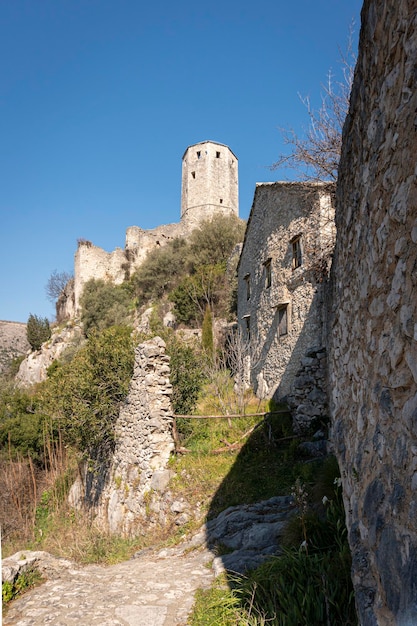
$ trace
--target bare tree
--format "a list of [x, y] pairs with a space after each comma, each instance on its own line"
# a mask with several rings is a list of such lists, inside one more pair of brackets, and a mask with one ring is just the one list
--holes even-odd
[[289, 154], [281, 155], [272, 166], [274, 170], [284, 166], [288, 167], [296, 171], [301, 180], [310, 181], [336, 181], [341, 148], [343, 126], [349, 107], [349, 102], [356, 59], [352, 46], [352, 36], [353, 30], [351, 26], [346, 53], [340, 52], [340, 58], [342, 69], [342, 77], [341, 81], [336, 81], [331, 71], [329, 72], [327, 82], [321, 89], [321, 106], [317, 109], [313, 108], [309, 97], [299, 96], [307, 111], [309, 122], [308, 127], [303, 135], [299, 135], [294, 129], [280, 129], [284, 142], [291, 149]]
[[53, 304], [57, 301], [62, 292], [64, 292], [66, 285], [73, 279], [72, 274], [65, 272], [59, 272], [55, 269], [51, 274], [45, 287], [47, 297]]

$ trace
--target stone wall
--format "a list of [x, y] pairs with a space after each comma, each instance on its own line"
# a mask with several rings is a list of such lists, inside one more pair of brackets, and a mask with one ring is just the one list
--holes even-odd
[[[324, 323], [326, 274], [334, 239], [332, 192], [327, 186], [314, 183], [278, 183], [257, 184], [238, 268], [238, 320], [242, 334], [250, 338], [251, 366], [251, 382], [258, 396], [282, 398], [292, 391], [295, 377], [307, 352], [320, 349], [324, 344]], [[300, 254], [299, 263], [295, 267], [293, 256], [293, 243], [296, 238], [299, 242]], [[282, 328], [282, 316], [286, 317], [286, 327]], [[268, 285], [268, 270], [270, 275], [270, 284]]]
[[169, 458], [175, 447], [172, 434], [173, 416], [170, 399], [172, 389], [169, 380], [169, 358], [165, 353], [165, 345], [162, 339], [156, 337], [136, 347], [134, 373], [127, 398], [120, 411], [115, 430], [116, 446], [110, 466], [105, 473], [99, 472], [96, 479], [85, 472], [71, 489], [70, 501], [75, 507], [84, 503], [97, 512], [96, 522], [107, 531], [124, 535], [139, 534], [145, 519], [148, 526], [152, 521], [165, 524], [167, 513], [182, 513], [181, 507], [174, 507], [166, 488], [172, 473], [166, 468]]
[[349, 113], [344, 129], [337, 198], [337, 241], [333, 268], [333, 318], [329, 359], [333, 440], [341, 468], [350, 544], [353, 558], [353, 577], [360, 620], [363, 626], [417, 624], [417, 212], [416, 158], [417, 152], [417, 5], [415, 0], [364, 0], [359, 53]]

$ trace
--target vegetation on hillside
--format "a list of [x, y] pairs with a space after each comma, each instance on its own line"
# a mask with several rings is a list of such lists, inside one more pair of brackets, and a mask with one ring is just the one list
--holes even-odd
[[[285, 412], [268, 413], [264, 420], [258, 413], [269, 409], [245, 389], [243, 372], [248, 347], [239, 332], [226, 334], [222, 345], [213, 335], [213, 319], [230, 315], [230, 304], [233, 299], [233, 271], [227, 268], [227, 260], [243, 233], [243, 224], [233, 217], [203, 224], [187, 242], [178, 239], [153, 252], [131, 280], [117, 287], [104, 281], [90, 281], [85, 288], [82, 300], [85, 341], [70, 349], [49, 367], [47, 380], [25, 391], [14, 386], [11, 380], [0, 380], [0, 518], [6, 555], [19, 548], [43, 549], [84, 562], [113, 562], [128, 558], [137, 550], [157, 542], [175, 542], [201, 524], [203, 518], [212, 518], [229, 506], [253, 502], [293, 491], [300, 511], [289, 528], [284, 555], [275, 558], [245, 578], [225, 580], [230, 588], [218, 587], [200, 592], [191, 624], [287, 624], [355, 624], [353, 602], [349, 576], [349, 560], [340, 494], [333, 491], [337, 468], [305, 462], [291, 433], [291, 417]], [[169, 461], [174, 475], [169, 486], [174, 498], [184, 498], [200, 515], [181, 528], [169, 525], [127, 540], [100, 532], [92, 526], [88, 511], [71, 511], [67, 496], [80, 462], [86, 460], [91, 471], [100, 472], [114, 447], [114, 425], [132, 377], [135, 344], [157, 334], [164, 339], [170, 359], [173, 409], [177, 415], [243, 415], [237, 419], [176, 419], [181, 452]], [[202, 340], [187, 340], [161, 322], [164, 306], [169, 300], [175, 304], [175, 314], [182, 325], [202, 325]], [[134, 334], [132, 327], [136, 306], [148, 307], [155, 300], [149, 335]], [[6, 587], [5, 594], [10, 600], [15, 590]], [[328, 497], [328, 507], [321, 504]]]
[[39, 350], [42, 344], [49, 339], [51, 335], [51, 331], [48, 319], [46, 318], [42, 318], [36, 315], [30, 314], [28, 319], [26, 328], [27, 338], [32, 350]]
[[163, 247], [150, 252], [144, 262], [132, 277], [131, 281], [138, 303], [142, 304], [166, 298], [174, 303], [174, 313], [178, 322], [191, 326], [200, 326], [207, 306], [209, 306], [216, 317], [229, 318], [231, 314], [233, 285], [233, 270], [227, 271], [227, 263], [237, 243], [243, 241], [245, 223], [234, 216], [220, 216], [213, 220], [204, 222], [192, 232], [188, 240], [176, 239], [169, 242]]

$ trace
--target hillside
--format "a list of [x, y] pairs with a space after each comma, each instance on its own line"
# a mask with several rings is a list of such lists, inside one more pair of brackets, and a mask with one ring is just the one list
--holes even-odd
[[4, 372], [11, 360], [26, 353], [30, 347], [26, 337], [26, 324], [20, 322], [0, 321], [0, 373]]

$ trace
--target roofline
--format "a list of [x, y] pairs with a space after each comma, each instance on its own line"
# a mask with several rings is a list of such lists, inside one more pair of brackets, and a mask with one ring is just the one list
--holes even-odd
[[209, 143], [227, 148], [233, 155], [236, 159], [237, 161], [238, 159], [234, 153], [229, 146], [223, 143], [210, 140], [203, 140], [205, 141], [198, 142], [194, 144], [189, 145], [184, 152], [182, 159], [183, 160], [187, 151], [191, 148]]
[[247, 235], [254, 209], [256, 195], [259, 188], [266, 187], [274, 187], [274, 186], [282, 188], [298, 187], [313, 188], [324, 188], [330, 185], [336, 187], [336, 183], [332, 181], [277, 181], [273, 182], [257, 182], [255, 185], [255, 189], [251, 208], [249, 216], [247, 220], [244, 238], [242, 243], [242, 247], [236, 270], [239, 271], [240, 263], [247, 238]]

